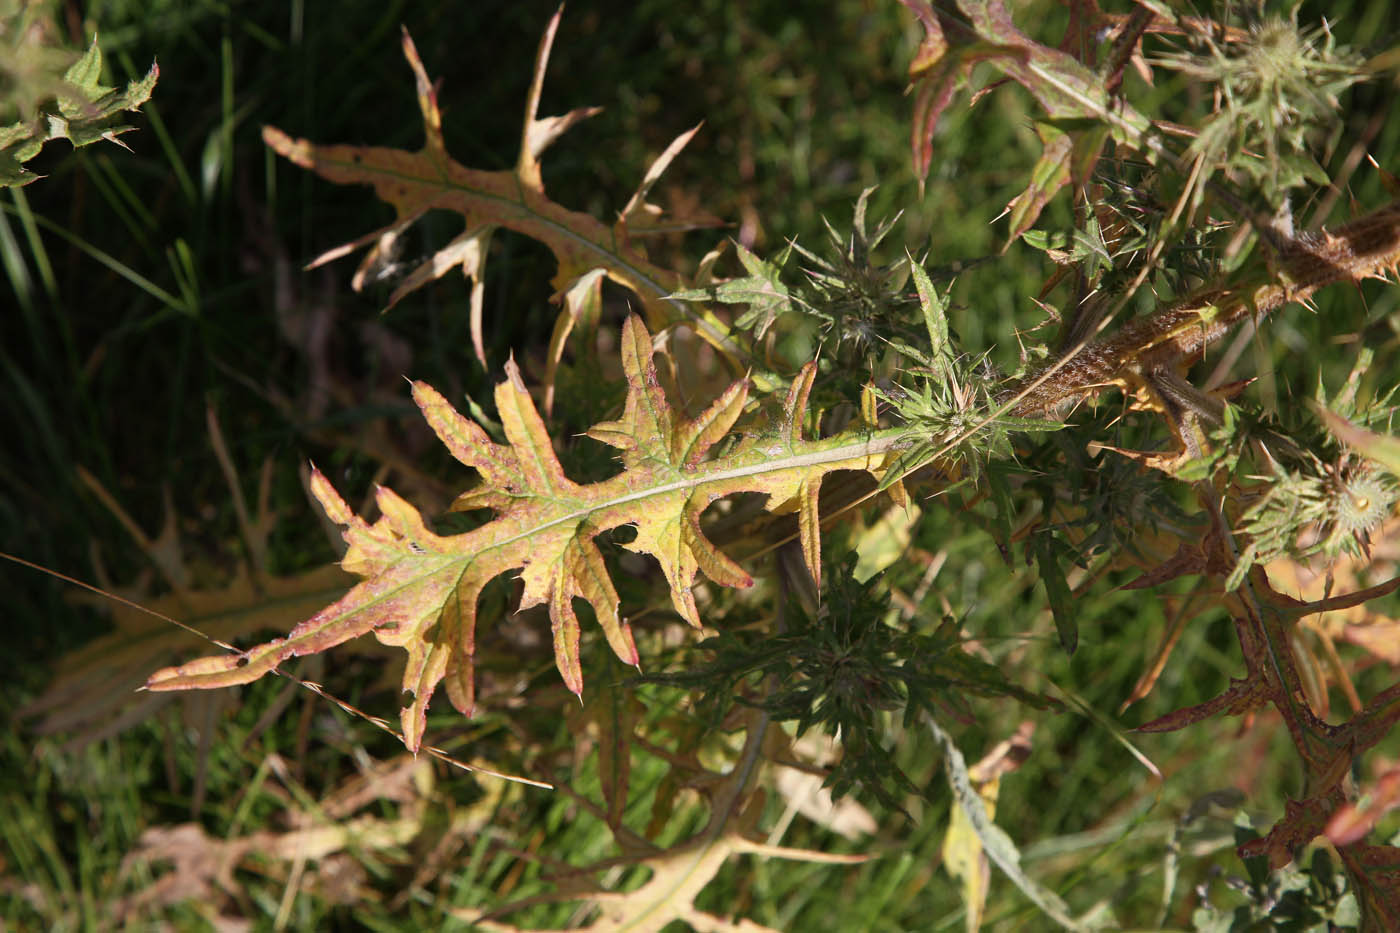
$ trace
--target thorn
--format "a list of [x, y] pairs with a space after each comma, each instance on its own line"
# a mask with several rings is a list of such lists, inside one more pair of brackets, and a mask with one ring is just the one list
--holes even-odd
[[1392, 174], [1378, 164], [1374, 157], [1367, 153], [1367, 159], [1377, 171], [1380, 181], [1388, 193], [1394, 197], [1400, 197], [1400, 181]]

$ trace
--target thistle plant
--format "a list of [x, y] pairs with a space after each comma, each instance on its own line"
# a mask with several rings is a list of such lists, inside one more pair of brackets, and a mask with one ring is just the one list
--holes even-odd
[[134, 128], [120, 121], [122, 112], [135, 111], [150, 98], [160, 72], [155, 62], [144, 77], [130, 82], [123, 91], [100, 83], [103, 64], [102, 52], [94, 36], [84, 55], [68, 54], [53, 35], [52, 21], [44, 16], [44, 2], [0, 7], [0, 187], [24, 186], [40, 177], [25, 167], [52, 140], [67, 140], [75, 149], [105, 140], [123, 145], [116, 137]]
[[[1388, 597], [1400, 579], [1314, 597], [1285, 591], [1279, 566], [1360, 564], [1394, 534], [1400, 461], [1395, 449], [1393, 347], [1359, 347], [1340, 389], [1309, 360], [1281, 360], [1264, 395], [1245, 366], [1250, 332], [1266, 365], [1271, 337], [1339, 331], [1355, 285], [1388, 297], [1400, 259], [1400, 203], [1380, 200], [1303, 221], [1309, 197], [1346, 185], [1359, 160], [1336, 157], [1337, 113], [1368, 69], [1321, 24], [1263, 3], [1190, 14], [1147, 2], [1118, 13], [1074, 1], [1064, 36], [1032, 35], [1000, 0], [904, 1], [923, 37], [910, 65], [913, 172], [922, 183], [939, 163], [938, 136], [961, 91], [1014, 98], [1030, 110], [1036, 144], [1026, 185], [1004, 207], [1004, 253], [939, 263], [930, 244], [905, 241], [899, 213], [875, 217], [871, 187], [819, 237], [764, 251], [716, 236], [692, 275], [664, 265], [652, 237], [695, 226], [646, 200], [699, 131], [688, 130], [663, 150], [610, 223], [561, 203], [547, 192], [541, 162], [548, 147], [597, 108], [538, 115], [560, 12], [549, 22], [537, 56], [513, 168], [472, 169], [449, 150], [443, 86], [406, 29], [401, 37], [424, 135], [419, 148], [320, 143], [268, 125], [260, 136], [272, 154], [335, 185], [369, 186], [395, 216], [312, 260], [318, 266], [366, 248], [355, 288], [373, 284], [412, 226], [441, 211], [464, 225], [398, 281], [386, 303], [405, 304], [456, 269], [466, 278], [472, 354], [502, 375], [488, 405], [414, 378], [406, 391], [452, 465], [448, 516], [377, 481], [363, 506], [347, 474], [309, 467], [305, 484], [344, 544], [340, 566], [358, 581], [323, 608], [255, 644], [220, 642], [209, 656], [152, 660], [147, 692], [214, 690], [294, 673], [303, 659], [339, 658], [353, 639], [391, 653], [397, 720], [381, 694], [363, 712], [415, 754], [438, 754], [494, 784], [505, 775], [552, 787], [605, 829], [610, 850], [521, 895], [450, 908], [482, 929], [519, 930], [501, 918], [559, 901], [578, 902], [570, 928], [739, 928], [704, 897], [740, 854], [856, 866], [868, 855], [784, 846], [766, 795], [788, 771], [818, 776], [834, 809], [844, 796], [904, 827], [947, 818], [941, 849], [974, 930], [989, 907], [990, 864], [1037, 910], [1067, 929], [1094, 929], [1197, 916], [1203, 928], [1222, 922], [1213, 904], [1179, 899], [1180, 862], [1175, 848], [1148, 911], [1133, 881], [1099, 883], [1092, 859], [1068, 876], [1041, 878], [996, 818], [1002, 777], [1082, 739], [1032, 740], [1079, 709], [1130, 750], [1155, 781], [1172, 782], [1141, 748], [1161, 733], [1202, 733], [1210, 746], [1244, 742], [1222, 715], [1286, 737], [1298, 776], [1260, 834], [1239, 834], [1236, 851], [1251, 871], [1245, 912], [1260, 917], [1286, 896], [1296, 917], [1349, 918], [1377, 930], [1400, 912], [1400, 848], [1368, 834], [1396, 802], [1389, 780], [1358, 788], [1352, 777], [1396, 731], [1400, 686], [1349, 680], [1349, 717], [1330, 722], [1321, 664], [1299, 643], [1299, 621]], [[553, 330], [517, 358], [490, 360], [486, 266], [500, 230], [535, 239], [555, 261]], [[1019, 347], [968, 345], [983, 286], [1018, 252], [1043, 260], [1043, 282], [1015, 319]], [[1093, 652], [1127, 658], [1139, 679], [1113, 701], [1161, 703], [1167, 711], [1124, 721], [1079, 699], [1074, 665]], [[1228, 683], [1196, 682], [1174, 651], [1222, 616], [1231, 622]], [[1142, 629], [1117, 643], [1111, 613], [1127, 596], [1164, 620], [1154, 650]], [[1347, 883], [1315, 859], [1311, 879], [1275, 875], [1320, 841], [1334, 848]], [[445, 721], [492, 724], [462, 761], [442, 746]], [[525, 862], [521, 847], [482, 836], [482, 856]], [[805, 745], [820, 734], [836, 743], [835, 758], [818, 762]], [[962, 748], [994, 746], [970, 767]], [[538, 654], [515, 628], [538, 630]]]
[[1327, 184], [1327, 176], [1313, 155], [1320, 137], [1338, 125], [1339, 96], [1364, 76], [1361, 56], [1337, 43], [1326, 20], [1312, 27], [1300, 26], [1298, 6], [1283, 14], [1256, 0], [1234, 9], [1240, 25], [1186, 30], [1184, 48], [1153, 56], [1152, 64], [1183, 74], [1213, 91], [1217, 99], [1209, 117], [1201, 122], [1184, 155], [1220, 168], [1239, 183], [1277, 195], [1307, 184]]

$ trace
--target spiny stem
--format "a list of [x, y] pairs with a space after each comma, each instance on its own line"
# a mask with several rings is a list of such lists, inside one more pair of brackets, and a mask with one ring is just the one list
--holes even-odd
[[[1003, 400], [1015, 399], [1009, 412], [1017, 418], [1054, 414], [1113, 385], [1133, 384], [1150, 375], [1184, 367], [1196, 361], [1208, 347], [1245, 319], [1259, 320], [1288, 303], [1306, 301], [1316, 290], [1332, 283], [1380, 276], [1400, 265], [1400, 204], [1399, 200], [1333, 231], [1301, 235], [1289, 240], [1267, 282], [1207, 286], [1149, 316], [1133, 320], [1109, 336], [1091, 342], [1077, 352], [1029, 376], [1003, 394]], [[1054, 378], [1043, 378], [1052, 367]]]

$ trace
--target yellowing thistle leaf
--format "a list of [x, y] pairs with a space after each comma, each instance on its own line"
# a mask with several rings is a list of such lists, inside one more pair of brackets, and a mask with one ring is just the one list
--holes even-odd
[[426, 383], [414, 383], [413, 395], [431, 427], [457, 460], [479, 472], [480, 484], [457, 499], [454, 509], [488, 509], [496, 514], [473, 532], [444, 537], [429, 531], [418, 511], [385, 487], [375, 494], [381, 517], [371, 525], [355, 515], [320, 472], [313, 472], [312, 490], [350, 545], [341, 566], [364, 579], [343, 598], [294, 628], [288, 636], [238, 654], [207, 658], [155, 672], [146, 683], [152, 691], [217, 687], [253, 681], [290, 657], [319, 653], [369, 631], [382, 643], [402, 647], [409, 655], [402, 686], [415, 698], [400, 714], [406, 743], [413, 750], [421, 743], [428, 704], [439, 682], [446, 680], [449, 699], [458, 710], [470, 715], [474, 702], [473, 662], [477, 600], [485, 585], [500, 574], [518, 570], [523, 585], [520, 606], [548, 606], [558, 668], [568, 688], [581, 694], [580, 625], [572, 603], [578, 597], [590, 604], [613, 651], [627, 664], [640, 664], [629, 627], [619, 614], [619, 600], [595, 537], [627, 524], [637, 531], [629, 549], [655, 557], [669, 582], [675, 611], [693, 625], [701, 623], [692, 588], [700, 571], [717, 583], [740, 588], [752, 584], [749, 575], [705, 537], [698, 519], [715, 500], [740, 492], [765, 494], [770, 511], [802, 511], [804, 551], [814, 575], [820, 558], [815, 500], [823, 475], [834, 470], [865, 470], [879, 476], [889, 455], [907, 440], [899, 429], [873, 433], [866, 439], [803, 440], [801, 428], [812, 372], [795, 379], [782, 422], [767, 432], [742, 438], [722, 459], [709, 459], [711, 448], [730, 432], [748, 397], [745, 383], [735, 383], [697, 417], [688, 420], [670, 406], [660, 386], [652, 356], [652, 337], [635, 315], [622, 329], [622, 360], [629, 389], [621, 419], [597, 425], [588, 433], [620, 450], [624, 471], [609, 479], [581, 486], [565, 476], [541, 416], [512, 361], [494, 395], [507, 443], [498, 445]]
[[[569, 929], [608, 933], [658, 933], [679, 923], [692, 930], [777, 933], [749, 919], [727, 920], [696, 907], [695, 901], [726, 863], [738, 854], [833, 865], [856, 865], [870, 858], [863, 854], [837, 854], [770, 844], [759, 840], [758, 824], [767, 798], [756, 778], [763, 748], [774, 744], [787, 749], [787, 740], [762, 710], [752, 710], [744, 720], [745, 744], [731, 768], [722, 774], [704, 769], [695, 761], [674, 760], [675, 770], [686, 774], [687, 785], [708, 800], [709, 818], [704, 825], [662, 849], [636, 837], [626, 827], [610, 821], [613, 837], [627, 855], [574, 870], [555, 889], [495, 906], [489, 912], [476, 906], [453, 909], [452, 916], [472, 924], [472, 928], [499, 933], [541, 933], [545, 931], [496, 922], [492, 917], [508, 915], [526, 907], [549, 902], [576, 901], [594, 907], [592, 920]], [[615, 891], [588, 879], [621, 864], [647, 868], [649, 876], [643, 885]]]
[[[325, 252], [311, 264], [320, 265], [375, 243], [355, 279], [357, 289], [388, 246], [413, 223], [435, 208], [456, 212], [465, 219], [465, 231], [412, 271], [388, 298], [390, 307], [413, 291], [459, 267], [472, 284], [472, 337], [479, 358], [484, 356], [481, 283], [492, 234], [498, 226], [534, 238], [549, 247], [559, 263], [553, 285], [561, 294], [590, 271], [601, 269], [608, 278], [637, 294], [649, 320], [657, 327], [683, 321], [742, 370], [748, 352], [712, 314], [666, 297], [684, 284], [676, 274], [650, 262], [641, 251], [628, 245], [625, 221], [616, 230], [589, 215], [567, 209], [545, 195], [538, 158], [557, 137], [601, 108], [579, 108], [557, 117], [539, 118], [536, 113], [549, 52], [560, 17], [556, 12], [541, 43], [527, 101], [520, 153], [514, 169], [495, 171], [472, 170], [455, 161], [446, 151], [436, 91], [407, 32], [402, 35], [403, 52], [415, 79], [425, 135], [424, 147], [416, 151], [373, 146], [323, 145], [296, 138], [273, 126], [263, 127], [263, 142], [288, 160], [336, 184], [372, 185], [377, 196], [396, 210], [393, 223]], [[679, 138], [648, 175], [638, 193], [641, 197], [690, 136]]]

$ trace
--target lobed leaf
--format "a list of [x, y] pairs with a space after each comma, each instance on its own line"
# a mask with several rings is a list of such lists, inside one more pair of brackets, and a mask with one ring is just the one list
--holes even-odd
[[620, 419], [595, 425], [588, 434], [618, 449], [624, 470], [610, 479], [580, 486], [565, 475], [547, 430], [512, 361], [494, 395], [507, 443], [498, 445], [426, 383], [414, 383], [413, 396], [435, 433], [459, 461], [480, 473], [480, 484], [456, 500], [454, 509], [489, 509], [494, 518], [472, 532], [444, 537], [431, 532], [417, 510], [386, 487], [375, 493], [381, 516], [373, 525], [355, 515], [319, 470], [312, 474], [312, 490], [350, 545], [341, 566], [364, 579], [343, 598], [294, 628], [289, 635], [239, 654], [206, 658], [158, 671], [146, 683], [151, 690], [207, 688], [250, 682], [292, 657], [315, 654], [371, 631], [383, 644], [402, 647], [409, 656], [402, 684], [415, 698], [401, 713], [405, 742], [413, 750], [421, 743], [428, 704], [439, 682], [446, 680], [449, 699], [462, 713], [471, 714], [474, 703], [473, 663], [477, 600], [485, 585], [500, 574], [517, 571], [523, 584], [519, 607], [547, 606], [558, 668], [568, 689], [581, 694], [580, 627], [573, 600], [588, 602], [617, 657], [636, 667], [640, 660], [596, 537], [626, 524], [637, 532], [627, 548], [656, 558], [666, 576], [676, 612], [694, 627], [701, 623], [692, 588], [700, 573], [725, 586], [748, 587], [753, 578], [705, 537], [698, 519], [715, 500], [740, 492], [765, 494], [769, 510], [800, 510], [804, 554], [815, 578], [821, 557], [816, 503], [822, 477], [833, 470], [866, 470], [878, 476], [903, 434], [895, 429], [862, 439], [803, 440], [801, 426], [814, 370], [810, 367], [796, 380], [785, 404], [786, 420], [766, 433], [745, 437], [721, 460], [708, 459], [712, 448], [727, 436], [744, 407], [748, 385], [737, 381], [697, 417], [688, 419], [672, 408], [658, 382], [651, 335], [635, 315], [622, 329], [622, 361], [629, 389]]
[[[1042, 123], [1037, 128], [1046, 147], [1028, 188], [1008, 206], [1013, 215], [1009, 243], [1032, 225], [1049, 199], [1066, 183], [1086, 178], [1110, 130], [1119, 137], [1134, 140], [1142, 138], [1150, 128], [1146, 118], [1125, 102], [1113, 96], [1110, 88], [1122, 74], [1098, 74], [1067, 52], [1038, 43], [1016, 27], [1003, 0], [960, 0], [956, 5], [965, 20], [924, 0], [902, 0], [924, 26], [925, 36], [908, 71], [915, 98], [912, 147], [916, 175], [922, 183], [927, 177], [933, 158], [933, 138], [939, 119], [979, 62], [989, 62], [1032, 95], [1048, 117], [1060, 124], [1061, 130]], [[1071, 133], [1069, 124], [1083, 122]]]
[[415, 78], [425, 134], [424, 146], [416, 151], [371, 146], [323, 145], [296, 138], [273, 126], [263, 127], [263, 142], [291, 162], [337, 184], [361, 184], [373, 187], [377, 196], [395, 209], [394, 222], [321, 254], [311, 265], [321, 265], [373, 243], [353, 281], [359, 289], [406, 229], [431, 210], [444, 209], [462, 215], [465, 231], [414, 269], [389, 296], [389, 308], [420, 287], [459, 268], [472, 284], [471, 313], [473, 339], [478, 358], [485, 364], [482, 325], [484, 292], [481, 286], [491, 236], [500, 227], [537, 239], [554, 253], [559, 269], [552, 283], [561, 295], [595, 271], [638, 294], [647, 319], [658, 327], [684, 321], [739, 368], [747, 354], [718, 319], [667, 296], [684, 284], [676, 274], [653, 264], [629, 242], [629, 224], [644, 232], [655, 227], [654, 211], [644, 211], [644, 195], [695, 131], [680, 136], [654, 165], [616, 226], [610, 227], [589, 215], [567, 209], [545, 195], [538, 158], [560, 134], [602, 108], [580, 108], [558, 117], [538, 118], [536, 113], [549, 52], [561, 13], [555, 13], [541, 42], [527, 103], [520, 152], [515, 168], [497, 171], [471, 170], [452, 159], [446, 151], [436, 93], [410, 36], [403, 32], [403, 51]]
[[41, 177], [24, 168], [24, 163], [37, 156], [47, 141], [66, 138], [76, 149], [104, 139], [122, 145], [117, 136], [131, 130], [132, 126], [117, 122], [118, 115], [126, 111], [135, 111], [150, 98], [159, 75], [158, 65], [154, 63], [144, 77], [132, 81], [121, 91], [99, 83], [104, 59], [95, 36], [87, 51], [59, 78], [52, 79], [52, 101], [50, 106], [40, 106], [33, 116], [0, 128], [0, 187], [25, 186]]

